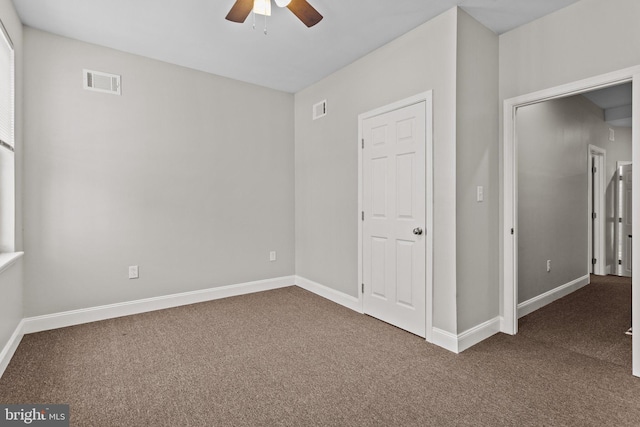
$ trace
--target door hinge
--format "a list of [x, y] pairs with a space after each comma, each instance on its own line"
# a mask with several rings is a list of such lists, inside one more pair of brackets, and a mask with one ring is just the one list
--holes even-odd
[[361, 286], [361, 293], [365, 294], [364, 293], [364, 283], [362, 283]]
[[622, 181], [623, 180], [623, 176], [621, 175], [619, 175], [619, 180]]
[[364, 149], [364, 138], [362, 138], [361, 143], [362, 149]]
[[597, 259], [596, 258], [592, 258], [592, 265], [595, 265], [597, 263]]
[[592, 219], [596, 219], [597, 217], [597, 213], [593, 212], [592, 215]]
[[510, 232], [512, 236], [513, 234], [514, 236], [514, 228], [511, 228]]
[[622, 260], [618, 260], [618, 265], [622, 265]]
[[622, 218], [619, 218], [618, 221], [620, 223], [622, 223]]
[[593, 168], [592, 166], [592, 174], [596, 174], [597, 170], [598, 169], [594, 166]]
[[362, 211], [361, 214], [361, 219], [363, 222], [365, 218], [364, 217], [364, 211]]

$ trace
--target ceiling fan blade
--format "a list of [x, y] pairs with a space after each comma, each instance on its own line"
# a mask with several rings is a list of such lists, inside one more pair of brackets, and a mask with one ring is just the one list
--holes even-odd
[[253, 8], [254, 0], [236, 0], [235, 4], [234, 4], [226, 17], [226, 19], [233, 22], [242, 23], [244, 22]]
[[315, 25], [323, 19], [323, 16], [305, 0], [292, 0], [287, 7], [290, 10], [308, 27], [311, 27]]

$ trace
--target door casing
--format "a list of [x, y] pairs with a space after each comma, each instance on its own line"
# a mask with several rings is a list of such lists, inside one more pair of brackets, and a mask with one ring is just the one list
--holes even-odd
[[[588, 271], [598, 275], [607, 275], [605, 243], [605, 228], [606, 210], [605, 206], [606, 176], [606, 150], [593, 145], [589, 145], [588, 150], [588, 213], [588, 242], [589, 248], [588, 267]], [[591, 172], [594, 158], [598, 159], [599, 169], [594, 183], [594, 176]], [[592, 210], [598, 217], [597, 226], [593, 227]], [[591, 262], [592, 257], [598, 260], [594, 266]], [[594, 194], [598, 196], [594, 200]]]

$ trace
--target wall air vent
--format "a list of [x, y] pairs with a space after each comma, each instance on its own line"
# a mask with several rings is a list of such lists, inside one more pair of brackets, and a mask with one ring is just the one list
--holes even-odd
[[313, 120], [314, 120], [318, 119], [327, 115], [327, 102], [328, 101], [324, 100], [313, 106], [312, 115]]
[[101, 72], [84, 69], [83, 71], [84, 89], [117, 95], [121, 95], [121, 76], [119, 75], [112, 74]]

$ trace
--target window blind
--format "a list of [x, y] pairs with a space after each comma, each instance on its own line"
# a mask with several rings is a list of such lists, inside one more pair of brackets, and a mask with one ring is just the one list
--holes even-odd
[[0, 137], [1, 145], [12, 150], [14, 146], [14, 49], [10, 38], [1, 22], [0, 23], [0, 94]]

